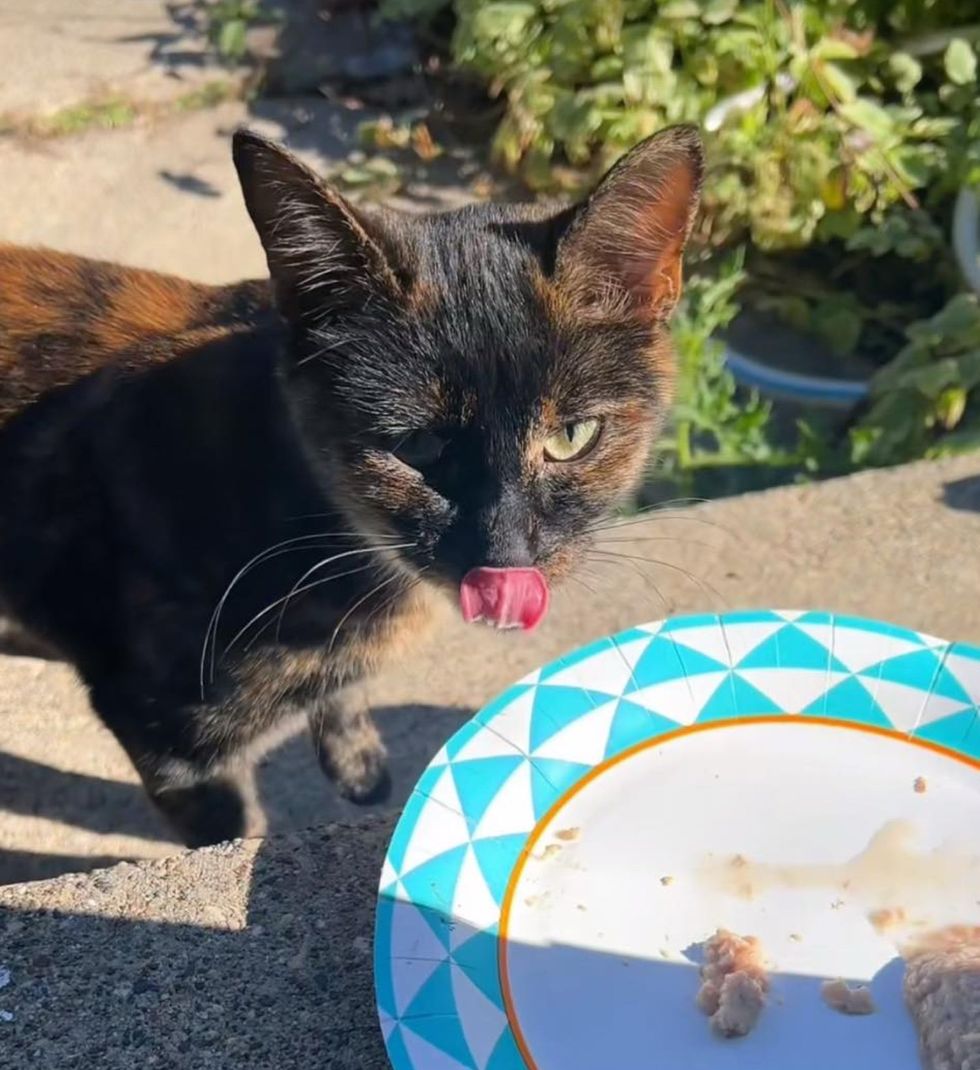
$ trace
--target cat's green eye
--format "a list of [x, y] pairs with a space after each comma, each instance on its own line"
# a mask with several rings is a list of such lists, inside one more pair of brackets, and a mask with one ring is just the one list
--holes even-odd
[[591, 451], [598, 441], [603, 426], [597, 417], [584, 420], [566, 423], [561, 430], [549, 437], [544, 444], [544, 451], [546, 459], [553, 462], [566, 462], [579, 459]]
[[440, 457], [446, 445], [445, 439], [430, 431], [419, 430], [405, 436], [397, 443], [392, 451], [397, 458], [411, 467], [418, 469], [435, 463]]

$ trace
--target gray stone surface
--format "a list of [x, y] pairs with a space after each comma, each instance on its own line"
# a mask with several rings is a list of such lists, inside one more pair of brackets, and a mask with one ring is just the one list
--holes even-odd
[[188, 1070], [380, 1070], [387, 1065], [375, 1016], [371, 965], [374, 893], [391, 819], [367, 819], [355, 827], [334, 827], [277, 839], [241, 842], [161, 861], [0, 890], [0, 1060], [6, 1070], [61, 1070], [71, 1067], [111, 1070], [151, 1067]]
[[120, 93], [129, 99], [144, 102], [170, 101], [212, 80], [228, 77], [228, 72], [208, 55], [206, 39], [201, 31], [200, 5], [178, 0], [4, 0], [0, 7], [0, 115], [27, 117], [41, 115]]
[[[242, 123], [284, 143], [322, 173], [333, 170], [357, 144], [356, 127], [366, 114], [313, 97], [228, 104], [119, 130], [94, 130], [76, 136], [45, 140], [0, 139], [0, 165], [4, 196], [0, 204], [0, 241], [47, 246], [70, 252], [174, 273], [205, 282], [224, 282], [266, 274], [264, 255], [245, 210], [231, 159], [230, 135]], [[460, 184], [455, 162], [441, 159], [392, 203], [408, 210], [447, 208], [471, 199]]]
[[[716, 502], [684, 512], [666, 511], [604, 536], [606, 550], [662, 563], [623, 559], [592, 560], [583, 578], [598, 594], [573, 583], [558, 592], [548, 622], [532, 637], [461, 626], [452, 611], [415, 658], [391, 666], [368, 690], [392, 753], [395, 805], [404, 799], [430, 756], [469, 712], [536, 665], [601, 634], [672, 613], [767, 606], [822, 608], [879, 617], [955, 639], [980, 641], [980, 570], [975, 562], [980, 539], [980, 457], [974, 456]], [[63, 665], [9, 658], [0, 660], [0, 881], [46, 876], [122, 858], [167, 854], [177, 849], [145, 800], [123, 752], [94, 718], [70, 672]], [[256, 770], [257, 797], [266, 816], [256, 814], [255, 830], [283, 831], [355, 816], [360, 811], [337, 798], [319, 772], [305, 738], [297, 737], [274, 748]]]

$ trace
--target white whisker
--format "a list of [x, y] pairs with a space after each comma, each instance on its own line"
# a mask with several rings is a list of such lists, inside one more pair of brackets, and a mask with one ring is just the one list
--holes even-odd
[[[338, 560], [367, 551], [363, 549], [348, 551], [324, 560], [314, 565], [297, 580], [292, 589], [285, 597], [282, 613], [280, 615], [280, 623], [288, 604], [289, 600], [301, 585], [313, 574], [321, 568]], [[385, 550], [393, 551], [413, 548], [416, 542], [404, 542], [399, 544], [388, 545], [380, 547], [370, 547], [366, 549], [378, 552]]]
[[350, 617], [363, 603], [376, 594], [383, 588], [392, 582], [405, 578], [401, 573], [395, 573], [383, 580], [359, 599], [348, 609], [335, 628], [328, 647], [328, 654], [332, 652], [338, 636], [343, 626]]
[[[338, 579], [348, 576], [367, 571], [373, 567], [373, 563], [368, 563], [327, 576], [292, 590], [289, 595], [281, 597], [268, 605], [251, 619], [236, 635], [224, 650], [226, 654], [243, 637], [245, 632], [263, 617], [291, 598], [298, 598], [304, 593]], [[268, 620], [247, 643], [245, 651], [250, 650], [264, 633], [276, 623], [277, 629], [281, 626], [282, 620], [281, 615], [277, 621]]]
[[322, 560], [307, 570], [293, 586], [288, 593], [265, 607], [244, 626], [224, 649], [222, 656], [228, 653], [243, 634], [266, 614], [280, 606], [287, 605], [290, 599], [312, 588], [353, 573], [367, 570], [374, 562], [370, 562], [359, 568], [331, 575], [311, 584], [304, 584], [306, 580], [318, 570], [339, 560], [368, 553], [379, 553], [383, 550], [408, 548], [415, 543], [405, 543], [390, 547], [366, 547], [343, 552]]
[[211, 644], [211, 651], [209, 681], [214, 681], [218, 629], [221, 615], [233, 589], [251, 569], [274, 558], [290, 552], [325, 548], [316, 544], [319, 539], [362, 537], [345, 533], [317, 533], [292, 537], [265, 549], [246, 562], [231, 580], [217, 604], [207, 627], [202, 648], [199, 670], [199, 679], [202, 702], [206, 695], [205, 670], [208, 659], [208, 645]]
[[599, 554], [606, 558], [635, 562], [642, 562], [651, 566], [665, 568], [678, 573], [697, 586], [705, 595], [709, 595], [718, 600], [722, 605], [726, 605], [726, 600], [716, 588], [681, 566], [660, 560], [637, 555], [632, 555], [597, 549], [593, 549], [588, 552], [594, 554]]

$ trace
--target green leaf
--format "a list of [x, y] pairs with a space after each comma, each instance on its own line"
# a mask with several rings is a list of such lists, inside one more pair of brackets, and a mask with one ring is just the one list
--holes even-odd
[[701, 15], [702, 20], [706, 25], [715, 26], [728, 22], [733, 18], [738, 8], [738, 0], [708, 0]]
[[844, 104], [840, 108], [840, 114], [849, 122], [855, 126], [868, 132], [877, 138], [889, 137], [894, 132], [895, 126], [892, 116], [880, 105], [866, 98], [859, 98]]
[[813, 315], [813, 326], [816, 331], [831, 347], [837, 355], [847, 355], [854, 352], [861, 336], [863, 321], [859, 311], [842, 303], [826, 302], [815, 309]]
[[946, 359], [909, 372], [902, 378], [902, 387], [917, 391], [931, 400], [937, 400], [948, 387], [957, 386], [958, 372], [955, 360]]
[[967, 392], [962, 386], [952, 386], [941, 392], [936, 405], [936, 417], [943, 428], [948, 431], [953, 430], [961, 421], [965, 413], [967, 402]]
[[590, 77], [594, 83], [602, 83], [621, 76], [623, 69], [623, 62], [620, 56], [602, 56], [591, 66]]
[[957, 357], [957, 362], [959, 378], [963, 385], [968, 391], [980, 386], [980, 349], [975, 349]]
[[700, 14], [700, 5], [694, 0], [671, 0], [659, 8], [658, 13], [659, 18], [672, 20], [681, 19], [698, 18]]
[[980, 341], [980, 308], [977, 297], [972, 294], [959, 294], [951, 299], [932, 319], [928, 321], [928, 325], [937, 337], [955, 337], [961, 335], [975, 337]]
[[903, 93], [911, 92], [920, 81], [923, 73], [921, 64], [913, 57], [907, 53], [901, 52], [895, 52], [889, 58], [888, 63], [896, 88]]
[[823, 78], [831, 92], [838, 101], [847, 102], [855, 98], [857, 91], [854, 80], [839, 65], [832, 63], [827, 63], [822, 65]]
[[246, 43], [247, 23], [241, 19], [235, 19], [222, 24], [218, 40], [218, 52], [227, 59], [238, 60], [244, 56], [246, 49]]
[[850, 60], [858, 58], [859, 53], [852, 44], [839, 38], [823, 37], [811, 48], [811, 56], [816, 60]]
[[944, 65], [949, 80], [956, 85], [966, 85], [974, 81], [977, 75], [977, 56], [969, 42], [961, 38], [956, 38], [949, 44], [944, 57]]

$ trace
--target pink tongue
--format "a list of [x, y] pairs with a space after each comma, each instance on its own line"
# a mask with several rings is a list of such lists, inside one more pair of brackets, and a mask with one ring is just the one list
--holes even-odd
[[496, 568], [483, 567], [470, 570], [463, 578], [460, 588], [460, 608], [466, 623], [483, 620], [499, 628], [520, 628], [530, 630], [536, 627], [545, 616], [549, 601], [549, 590], [544, 576], [535, 568]]

